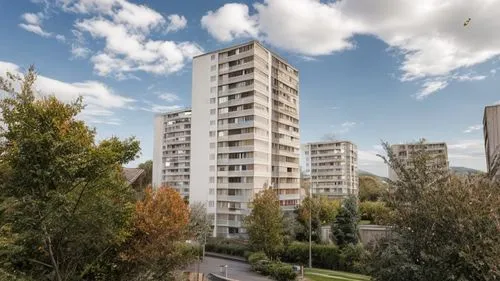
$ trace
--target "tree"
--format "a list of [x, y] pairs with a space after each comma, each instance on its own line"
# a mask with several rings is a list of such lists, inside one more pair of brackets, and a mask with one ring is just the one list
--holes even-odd
[[358, 244], [358, 229], [359, 215], [357, 203], [357, 198], [354, 196], [350, 196], [342, 202], [342, 206], [339, 213], [336, 218], [334, 223], [332, 226], [332, 234], [335, 241], [338, 246], [342, 247], [348, 244]]
[[256, 251], [262, 251], [266, 253], [266, 255], [275, 259], [283, 247], [284, 239], [283, 235], [284, 231], [283, 226], [283, 214], [281, 210], [278, 197], [275, 190], [271, 189], [266, 189], [256, 194], [252, 204], [252, 210], [249, 216], [245, 217], [245, 226], [248, 233], [251, 247]]
[[143, 181], [144, 186], [148, 186], [152, 184], [152, 178], [153, 162], [152, 160], [148, 160], [143, 163], [139, 164], [138, 167], [139, 168], [144, 170], [145, 177], [144, 178], [144, 183]]
[[297, 235], [297, 239], [301, 241], [308, 240], [309, 234], [309, 225], [310, 211], [312, 211], [311, 215], [312, 221], [311, 220], [312, 240], [313, 240], [319, 243], [321, 239], [320, 235], [321, 231], [321, 226], [333, 223], [340, 209], [340, 200], [330, 200], [324, 197], [306, 197], [298, 207], [295, 212], [297, 215], [297, 220], [301, 225], [301, 231], [298, 231]]
[[407, 167], [392, 153], [388, 144], [384, 144], [388, 156], [383, 159], [398, 173], [399, 181], [390, 182], [387, 202], [395, 212], [389, 223], [396, 235], [377, 246], [374, 256], [372, 276], [377, 280], [424, 280], [428, 281], [449, 280], [470, 280], [491, 281], [500, 279], [500, 214], [500, 186], [483, 175], [464, 177], [456, 177], [441, 169], [437, 169], [428, 163], [433, 157], [423, 150], [416, 151], [411, 159], [412, 165]]
[[[185, 242], [188, 236], [189, 210], [179, 193], [171, 188], [163, 187], [155, 191], [151, 188], [146, 189], [144, 200], [137, 202], [135, 217], [133, 223], [134, 227], [134, 231], [126, 246], [121, 254], [121, 258], [126, 263], [123, 269], [127, 278], [138, 280], [174, 280], [173, 274], [175, 270], [182, 268], [195, 259], [196, 252], [190, 251], [191, 248]], [[133, 269], [128, 272], [127, 269]]]
[[361, 219], [370, 221], [375, 224], [384, 224], [389, 218], [391, 210], [387, 207], [385, 202], [379, 201], [373, 202], [375, 201], [367, 201], [363, 202], [360, 202], [359, 207], [360, 213], [361, 215]]
[[213, 217], [207, 213], [205, 204], [200, 202], [196, 202], [191, 204], [189, 212], [189, 235], [193, 237], [199, 243], [203, 245], [203, 255], [204, 253], [204, 248], [206, 241], [207, 237], [210, 237], [212, 233]]
[[368, 201], [375, 201], [379, 200], [382, 196], [385, 190], [382, 182], [378, 179], [374, 177], [370, 176], [360, 176], [359, 179], [359, 199], [361, 202]]
[[95, 280], [92, 274], [105, 260], [129, 235], [128, 231], [133, 210], [132, 193], [121, 177], [120, 166], [136, 158], [139, 151], [139, 143], [132, 138], [121, 141], [117, 138], [111, 138], [96, 144], [95, 131], [88, 128], [84, 122], [75, 118], [84, 108], [81, 98], [70, 104], [63, 103], [52, 96], [35, 99], [34, 85], [36, 77], [35, 68], [31, 67], [23, 77], [8, 74], [6, 79], [0, 77], [0, 89], [7, 93], [0, 103], [4, 126], [0, 131], [0, 161], [2, 167], [0, 189], [0, 230], [2, 239], [0, 253], [1, 271], [18, 276], [26, 276], [38, 280]]

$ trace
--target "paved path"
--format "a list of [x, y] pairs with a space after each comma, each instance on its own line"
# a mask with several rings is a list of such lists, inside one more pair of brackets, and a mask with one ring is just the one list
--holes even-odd
[[[223, 273], [220, 273], [219, 266], [228, 264], [228, 278], [230, 278], [242, 281], [252, 280], [253, 281], [267, 281], [272, 280], [256, 273], [252, 272], [248, 263], [212, 257], [205, 257], [205, 259], [199, 266], [199, 272], [207, 274], [212, 273], [218, 274], [223, 276]], [[197, 265], [193, 264], [185, 270], [192, 272], [197, 272]]]

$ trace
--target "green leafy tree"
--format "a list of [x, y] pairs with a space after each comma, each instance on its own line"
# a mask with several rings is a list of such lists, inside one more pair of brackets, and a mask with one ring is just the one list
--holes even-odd
[[383, 224], [388, 221], [391, 213], [391, 210], [387, 207], [385, 202], [379, 201], [375, 202], [371, 201], [366, 201], [364, 202], [360, 202], [359, 206], [359, 210], [361, 215], [361, 219], [370, 221], [375, 224]]
[[257, 251], [262, 251], [266, 253], [266, 255], [272, 258], [276, 258], [279, 253], [283, 248], [284, 241], [283, 214], [281, 210], [278, 197], [275, 190], [271, 189], [266, 189], [256, 194], [252, 202], [252, 210], [249, 216], [245, 217], [245, 226], [249, 236], [249, 241], [252, 248]]
[[358, 244], [358, 232], [359, 214], [357, 202], [357, 198], [354, 196], [350, 196], [342, 201], [342, 206], [339, 213], [336, 217], [334, 224], [332, 226], [332, 233], [334, 240], [339, 247], [342, 247], [348, 244]]
[[324, 197], [306, 197], [295, 211], [300, 227], [296, 234], [297, 240], [301, 241], [305, 241], [309, 239], [309, 219], [311, 215], [312, 240], [313, 240], [319, 243], [321, 239], [320, 235], [322, 225], [330, 225], [335, 219], [340, 209], [340, 200], [330, 200]]
[[81, 98], [70, 104], [62, 103], [52, 96], [35, 99], [34, 87], [36, 74], [32, 66], [23, 77], [8, 74], [6, 79], [0, 77], [0, 89], [7, 93], [0, 103], [3, 127], [0, 132], [0, 164], [1, 168], [0, 199], [0, 261], [3, 272], [17, 276], [28, 276], [36, 280], [97, 280], [94, 274], [107, 257], [127, 239], [133, 210], [132, 193], [121, 177], [120, 167], [135, 158], [139, 151], [139, 143], [133, 139], [120, 140], [114, 137], [96, 144], [95, 133], [75, 117], [83, 110]]
[[377, 246], [372, 261], [373, 270], [371, 274], [375, 280], [392, 280], [396, 281], [411, 280], [423, 281], [460, 280], [474, 280], [487, 281], [500, 280], [500, 221], [500, 186], [482, 175], [465, 177], [455, 177], [444, 170], [433, 167], [433, 156], [421, 149], [416, 149], [412, 154], [411, 165], [405, 166], [392, 152], [388, 144], [384, 144], [387, 154], [384, 159], [398, 174], [399, 181], [390, 182], [387, 203], [395, 212], [390, 221], [394, 234]]
[[376, 201], [382, 198], [385, 189], [383, 183], [378, 179], [374, 177], [370, 176], [360, 176], [359, 179], [359, 199], [361, 202], [368, 201]]
[[148, 160], [138, 165], [138, 168], [143, 169], [145, 174], [143, 182], [144, 187], [146, 187], [152, 184], [153, 162], [152, 160]]

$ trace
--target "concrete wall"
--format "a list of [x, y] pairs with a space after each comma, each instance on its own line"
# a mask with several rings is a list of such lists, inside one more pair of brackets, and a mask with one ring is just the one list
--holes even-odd
[[164, 119], [163, 115], [158, 114], [154, 116], [154, 132], [153, 155], [153, 167], [152, 184], [155, 189], [161, 186], [162, 178], [162, 169], [164, 168], [162, 158], [162, 142], [164, 131], [163, 121]]
[[500, 145], [500, 105], [495, 106], [489, 106], [485, 108], [485, 111], [483, 123], [484, 127], [485, 147], [487, 162], [488, 171], [490, 171], [492, 163], [495, 158], [495, 153], [499, 153]]
[[[371, 225], [360, 225], [358, 233], [359, 233], [360, 240], [363, 245], [368, 245], [370, 242], [375, 241], [381, 238], [386, 237], [391, 233], [387, 226]], [[331, 234], [331, 226], [323, 226], [321, 230], [321, 240], [325, 243], [329, 243], [333, 242]]]

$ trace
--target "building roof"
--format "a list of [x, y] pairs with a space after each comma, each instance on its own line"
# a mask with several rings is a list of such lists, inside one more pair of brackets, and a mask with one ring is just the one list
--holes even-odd
[[122, 174], [128, 183], [130, 185], [134, 183], [145, 171], [143, 169], [135, 168], [129, 168], [123, 167], [122, 170]]

